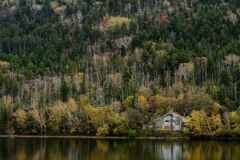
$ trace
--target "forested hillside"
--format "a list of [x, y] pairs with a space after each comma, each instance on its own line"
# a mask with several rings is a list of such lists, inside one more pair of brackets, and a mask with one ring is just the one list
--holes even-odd
[[77, 135], [104, 135], [134, 136], [163, 135], [166, 131], [157, 134], [153, 126], [154, 120], [172, 110], [184, 116], [188, 116], [187, 127], [182, 134], [196, 136], [240, 136], [240, 0], [94, 0], [0, 0], [0, 7], [0, 134], [54, 134]]

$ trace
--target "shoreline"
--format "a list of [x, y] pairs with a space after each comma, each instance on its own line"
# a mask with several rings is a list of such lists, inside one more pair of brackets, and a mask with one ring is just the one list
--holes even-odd
[[41, 139], [78, 139], [100, 139], [105, 140], [103, 139], [114, 140], [125, 140], [129, 139], [144, 140], [240, 140], [240, 138], [236, 137], [232, 137], [216, 138], [213, 137], [209, 138], [200, 138], [182, 137], [130, 137], [122, 136], [124, 137], [118, 136], [108, 136], [104, 137], [94, 136], [64, 136], [58, 135], [60, 136], [42, 135], [0, 135], [0, 138], [13, 138], [11, 139], [18, 138], [23, 138], [28, 139], [32, 138]]
[[118, 140], [125, 139], [135, 139], [158, 140], [190, 140], [190, 137], [129, 137], [123, 136], [125, 137], [115, 136], [108, 136], [104, 137], [94, 136], [58, 136], [38, 135], [0, 135], [0, 138], [27, 138], [25, 139], [32, 138], [41, 138], [48, 139], [52, 138], [57, 139], [89, 139], [117, 139], [115, 140], [120, 139]]

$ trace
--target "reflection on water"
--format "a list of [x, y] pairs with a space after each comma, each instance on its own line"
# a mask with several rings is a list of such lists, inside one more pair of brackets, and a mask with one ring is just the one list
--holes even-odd
[[199, 141], [177, 140], [163, 141], [165, 140], [97, 140], [75, 139], [16, 139], [0, 138], [0, 160], [136, 160], [180, 160], [184, 159], [189, 160], [240, 160], [240, 141], [231, 141], [227, 140], [223, 141]]

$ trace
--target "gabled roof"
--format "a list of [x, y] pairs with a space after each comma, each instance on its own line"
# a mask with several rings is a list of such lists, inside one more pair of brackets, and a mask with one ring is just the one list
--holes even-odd
[[171, 111], [169, 112], [168, 113], [164, 115], [157, 119], [165, 118], [164, 117], [170, 114], [176, 117], [179, 117], [184, 121], [188, 120], [184, 117], [175, 112]]

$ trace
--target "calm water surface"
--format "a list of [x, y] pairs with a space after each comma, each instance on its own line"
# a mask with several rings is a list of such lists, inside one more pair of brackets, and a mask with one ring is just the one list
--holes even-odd
[[220, 140], [222, 141], [200, 141], [178, 140], [115, 140], [69, 139], [25, 139], [17, 138], [13, 139], [5, 138], [0, 138], [0, 160], [184, 160], [240, 160], [240, 141]]

